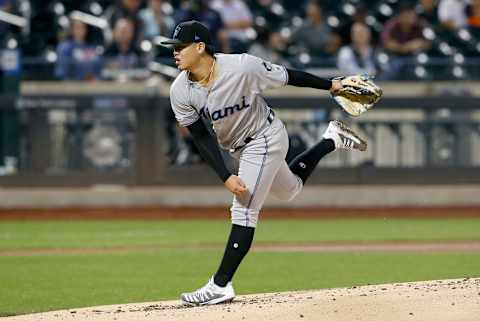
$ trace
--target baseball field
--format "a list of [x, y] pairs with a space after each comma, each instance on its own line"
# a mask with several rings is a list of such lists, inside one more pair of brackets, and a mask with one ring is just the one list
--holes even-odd
[[[149, 218], [131, 213], [131, 219], [113, 219], [100, 215], [96, 217], [76, 215], [55, 219], [47, 215], [39, 215], [40, 220], [32, 220], [18, 213], [11, 215], [5, 214], [0, 222], [0, 317], [68, 309], [54, 314], [12, 317], [19, 320], [115, 320], [251, 320], [268, 320], [284, 309], [292, 309], [296, 313], [284, 320], [319, 320], [314, 306], [301, 306], [306, 302], [339, 304], [348, 299], [343, 306], [334, 309], [330, 306], [331, 320], [366, 320], [359, 316], [349, 319], [344, 317], [357, 313], [350, 307], [378, 309], [376, 316], [382, 317], [380, 300], [395, 298], [412, 308], [397, 311], [401, 317], [394, 320], [431, 320], [419, 311], [418, 300], [426, 300], [433, 295], [444, 295], [434, 300], [436, 309], [429, 309], [427, 301], [422, 310], [438, 313], [437, 320], [459, 309], [455, 320], [480, 321], [480, 272], [480, 211], [454, 211], [448, 215], [398, 215], [394, 216], [366, 215], [360, 218], [346, 217], [274, 218], [272, 214], [261, 220], [255, 236], [254, 246], [237, 273], [234, 284], [238, 297], [232, 304], [211, 308], [184, 308], [179, 301], [160, 302], [166, 300], [177, 300], [180, 293], [201, 287], [217, 268], [229, 230], [228, 213], [218, 208], [219, 216], [225, 214], [224, 219], [156, 219], [155, 215]], [[405, 282], [456, 279], [451, 281], [420, 283], [416, 286], [399, 284]], [[116, 308], [96, 308], [77, 309], [114, 304]], [[133, 309], [125, 304], [142, 303], [141, 308]], [[300, 291], [294, 294], [284, 294], [279, 292]], [[275, 293], [261, 297], [258, 293]], [[238, 312], [248, 307], [248, 313]]]

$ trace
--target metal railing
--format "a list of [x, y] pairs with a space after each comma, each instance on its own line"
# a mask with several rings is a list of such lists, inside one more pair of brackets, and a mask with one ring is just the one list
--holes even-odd
[[[3, 156], [0, 160], [0, 186], [85, 186], [99, 184], [149, 185], [216, 184], [218, 180], [200, 159], [181, 163], [179, 155], [187, 146], [174, 121], [169, 116], [169, 101], [167, 97], [117, 94], [73, 95], [10, 95], [1, 97], [0, 120], [9, 115], [10, 134], [16, 133], [18, 137], [12, 140], [17, 145], [5, 149], [6, 135], [0, 145]], [[318, 141], [329, 120], [342, 119], [368, 138], [369, 149], [364, 153], [338, 151], [323, 159], [311, 180], [311, 184], [326, 183], [338, 184], [379, 183], [480, 183], [480, 114], [477, 109], [480, 98], [464, 96], [441, 96], [409, 97], [384, 97], [375, 110], [355, 119], [346, 117], [330, 99], [325, 97], [272, 97], [267, 100], [287, 126], [290, 135], [291, 149], [289, 157]], [[234, 167], [225, 152], [227, 162]], [[176, 155], [167, 155], [176, 149]], [[193, 174], [197, 179], [192, 182]]]

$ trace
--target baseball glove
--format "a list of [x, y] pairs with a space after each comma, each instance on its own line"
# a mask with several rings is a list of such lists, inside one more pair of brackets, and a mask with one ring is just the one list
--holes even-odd
[[358, 116], [362, 114], [373, 107], [378, 101], [382, 95], [382, 89], [373, 82], [371, 77], [367, 75], [356, 75], [352, 76], [333, 78], [340, 81], [343, 87], [343, 88], [332, 93], [331, 94], [332, 98], [351, 116]]

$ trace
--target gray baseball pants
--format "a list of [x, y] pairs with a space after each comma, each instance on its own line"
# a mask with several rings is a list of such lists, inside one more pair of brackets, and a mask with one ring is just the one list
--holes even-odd
[[288, 133], [282, 121], [276, 116], [270, 125], [269, 123], [244, 147], [239, 150], [232, 153], [232, 156], [239, 161], [239, 176], [247, 186], [248, 192], [243, 198], [234, 197], [231, 209], [231, 220], [233, 224], [250, 227], [256, 227], [260, 211], [270, 191], [278, 199], [291, 201], [302, 189], [303, 185], [302, 181], [299, 177], [292, 173], [285, 160], [286, 155], [288, 151]]

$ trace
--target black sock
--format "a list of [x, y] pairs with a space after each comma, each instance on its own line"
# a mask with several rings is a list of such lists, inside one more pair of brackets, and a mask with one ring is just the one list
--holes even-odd
[[336, 149], [333, 140], [329, 139], [324, 139], [309, 149], [305, 151], [297, 156], [290, 162], [289, 167], [293, 173], [300, 177], [304, 184], [313, 171], [316, 167], [321, 158]]
[[222, 261], [214, 277], [215, 284], [224, 287], [232, 278], [242, 260], [248, 252], [253, 240], [255, 228], [251, 227], [246, 227], [232, 224], [230, 235], [226, 247]]

